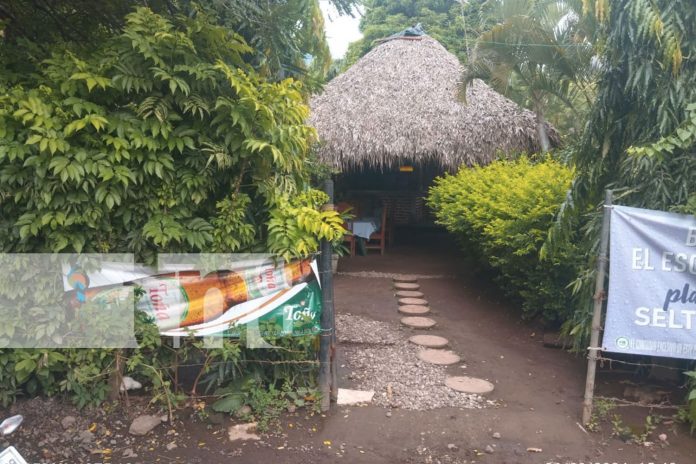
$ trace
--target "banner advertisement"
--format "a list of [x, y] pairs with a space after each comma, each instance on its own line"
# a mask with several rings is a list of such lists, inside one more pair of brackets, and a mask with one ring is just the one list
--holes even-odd
[[[253, 323], [261, 337], [298, 336], [316, 334], [320, 330], [321, 296], [316, 261], [307, 259], [289, 262], [278, 262], [264, 257], [230, 261], [215, 255], [161, 255], [156, 273], [137, 267], [132, 274], [123, 271], [118, 263], [103, 263], [99, 271], [88, 274], [88, 281], [93, 284], [83, 290], [85, 302], [108, 302], [121, 293], [124, 287], [135, 286], [136, 290], [136, 308], [144, 312], [158, 327], [162, 335], [175, 337], [196, 336], [221, 336], [238, 338], [246, 325]], [[94, 282], [113, 282], [115, 278], [123, 283], [116, 286], [95, 286]], [[212, 265], [223, 267], [211, 272], [202, 271]], [[69, 279], [73, 274], [68, 270], [64, 284], [71, 286]], [[168, 268], [176, 270], [167, 273]], [[80, 298], [78, 291], [75, 298]]]
[[7, 271], [0, 277], [0, 317], [5, 322], [0, 328], [0, 348], [136, 348], [135, 329], [136, 314], [140, 311], [155, 324], [163, 336], [180, 337], [192, 336], [244, 338], [255, 347], [270, 346], [263, 340], [286, 336], [314, 335], [320, 333], [321, 291], [316, 260], [309, 259], [286, 262], [261, 254], [158, 254], [156, 268], [137, 264], [132, 254], [0, 254], [0, 267]]
[[603, 350], [610, 352], [690, 359], [696, 359], [696, 217], [622, 206], [613, 206], [611, 212], [610, 239], [610, 268], [608, 297], [603, 339]]

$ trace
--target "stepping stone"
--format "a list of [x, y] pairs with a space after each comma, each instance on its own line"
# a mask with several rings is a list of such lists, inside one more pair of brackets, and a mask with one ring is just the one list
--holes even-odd
[[416, 276], [408, 275], [401, 275], [393, 277], [393, 281], [395, 282], [408, 283], [416, 283], [417, 281], [418, 280]]
[[452, 376], [446, 378], [445, 385], [454, 390], [465, 393], [472, 394], [485, 395], [492, 392], [494, 390], [494, 386], [491, 382], [481, 379], [465, 376]]
[[407, 315], [415, 316], [424, 315], [430, 312], [430, 308], [426, 306], [418, 305], [400, 305], [397, 312]]
[[429, 348], [442, 348], [448, 345], [448, 340], [443, 337], [435, 335], [416, 335], [409, 338], [409, 342], [413, 343], [417, 345]]
[[402, 290], [396, 292], [395, 295], [398, 298], [423, 298], [424, 296], [423, 292], [417, 291]]
[[398, 300], [398, 304], [401, 305], [417, 305], [428, 306], [428, 301], [424, 299], [414, 298], [402, 298]]
[[449, 350], [435, 349], [424, 349], [418, 353], [418, 358], [424, 361], [432, 364], [441, 365], [449, 365], [459, 363], [461, 360], [460, 356], [453, 352]]
[[408, 283], [396, 282], [398, 283], [394, 283], [394, 288], [398, 290], [419, 290], [420, 286], [416, 283]]
[[414, 316], [415, 317], [405, 317], [400, 320], [402, 324], [412, 328], [419, 329], [427, 329], [432, 327], [436, 325], [436, 322], [430, 318]]

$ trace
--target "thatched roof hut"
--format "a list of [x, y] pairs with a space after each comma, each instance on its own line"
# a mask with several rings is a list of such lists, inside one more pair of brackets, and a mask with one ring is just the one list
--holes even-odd
[[[345, 72], [328, 83], [322, 93], [310, 100], [311, 114], [309, 122], [316, 127], [320, 140], [320, 159], [345, 171], [359, 166], [382, 169], [405, 162], [434, 163], [445, 169], [454, 169], [461, 165], [485, 164], [491, 161], [498, 151], [539, 151], [539, 145], [534, 115], [493, 90], [480, 80], [468, 88], [466, 102], [458, 99], [458, 84], [462, 70], [458, 59], [434, 39], [425, 36], [416, 38], [404, 38], [387, 41], [376, 47]], [[552, 144], [558, 138], [551, 130]]]

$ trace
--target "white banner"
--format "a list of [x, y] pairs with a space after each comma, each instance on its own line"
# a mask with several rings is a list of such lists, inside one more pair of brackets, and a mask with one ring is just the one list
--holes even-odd
[[614, 206], [611, 211], [610, 256], [610, 275], [607, 308], [603, 339], [603, 350], [613, 352], [691, 359], [696, 359], [696, 217], [621, 206]]

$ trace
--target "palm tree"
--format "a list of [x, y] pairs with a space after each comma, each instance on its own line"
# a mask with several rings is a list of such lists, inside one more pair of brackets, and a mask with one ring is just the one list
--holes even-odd
[[587, 29], [593, 25], [581, 21], [581, 17], [570, 2], [545, 0], [497, 0], [490, 2], [490, 13], [495, 19], [496, 24], [478, 37], [471, 59], [466, 64], [462, 78], [462, 91], [476, 79], [483, 79], [504, 95], [514, 91], [523, 92], [536, 116], [538, 134], [543, 151], [548, 151], [550, 145], [546, 127], [545, 112], [550, 96], [555, 97], [572, 109], [578, 92], [589, 104], [591, 100], [588, 83], [591, 82], [593, 49], [588, 37]]

